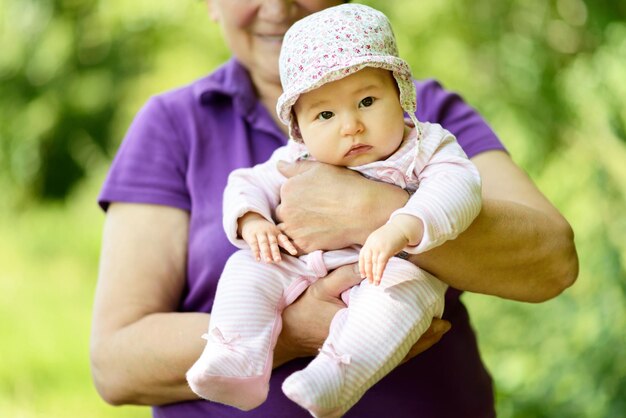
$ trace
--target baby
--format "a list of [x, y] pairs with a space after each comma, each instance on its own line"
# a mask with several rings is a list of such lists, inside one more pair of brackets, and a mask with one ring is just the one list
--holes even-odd
[[[452, 239], [469, 226], [482, 207], [479, 172], [467, 158], [453, 135], [438, 125], [416, 120], [416, 94], [408, 64], [399, 58], [393, 32], [385, 15], [367, 6], [346, 3], [311, 15], [294, 24], [285, 35], [280, 57], [280, 74], [284, 92], [277, 102], [278, 117], [288, 126], [290, 141], [263, 164], [232, 172], [224, 196], [224, 227], [230, 240], [240, 248], [229, 260], [220, 279], [210, 321], [205, 350], [186, 375], [190, 386], [199, 396], [249, 411], [266, 400], [274, 348], [281, 329], [281, 312], [313, 282], [339, 266], [358, 262], [363, 281], [345, 294], [346, 307], [334, 316], [328, 336], [320, 352], [305, 369], [294, 373], [283, 382], [284, 394], [317, 417], [339, 417], [349, 410], [368, 389], [398, 365], [431, 322], [443, 313], [446, 285], [406, 260], [407, 253], [419, 254]], [[300, 158], [347, 167], [368, 177], [400, 186], [411, 195], [406, 205], [392, 214], [388, 222], [368, 236], [365, 245], [298, 256], [295, 246], [274, 222], [274, 210], [279, 203], [279, 190], [285, 179], [276, 168], [278, 160], [296, 161]]]

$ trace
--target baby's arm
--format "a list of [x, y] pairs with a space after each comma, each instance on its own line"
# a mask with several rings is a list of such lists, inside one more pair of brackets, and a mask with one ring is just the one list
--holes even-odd
[[368, 237], [361, 251], [359, 262], [361, 275], [369, 278], [375, 285], [379, 282], [388, 260], [402, 250], [415, 254], [424, 252], [456, 237], [469, 226], [480, 211], [482, 205], [481, 194], [481, 180], [477, 169], [467, 157], [453, 135], [437, 124], [425, 124], [424, 137], [420, 142], [420, 149], [415, 160], [414, 174], [419, 182], [419, 187], [404, 207], [396, 211], [392, 214], [388, 223], [375, 231]]
[[415, 246], [421, 241], [424, 228], [423, 223], [419, 218], [408, 215], [397, 215], [391, 219], [388, 223], [379, 228], [369, 235], [359, 255], [359, 269], [362, 278], [368, 278], [369, 282], [375, 285], [380, 284], [383, 272], [389, 259], [401, 251], [407, 246]]
[[424, 137], [420, 142], [420, 149], [415, 161], [414, 174], [418, 178], [419, 186], [405, 206], [392, 213], [390, 219], [400, 215], [409, 215], [420, 219], [423, 223], [423, 231], [420, 241], [415, 245], [409, 245], [403, 250], [412, 254], [425, 252], [455, 238], [469, 226], [480, 212], [482, 205], [480, 174], [451, 133], [436, 124], [425, 124]]
[[277, 149], [269, 160], [253, 167], [236, 169], [230, 174], [223, 198], [223, 224], [226, 235], [231, 243], [241, 249], [250, 247], [250, 242], [244, 238], [241, 222], [242, 218], [249, 214], [253, 214], [257, 217], [261, 217], [274, 227], [275, 209], [279, 202], [280, 187], [286, 179], [277, 169], [276, 165], [278, 160], [291, 160], [291, 150], [287, 146]]
[[255, 259], [259, 261], [263, 260], [267, 263], [275, 262], [276, 263], [281, 261], [280, 246], [293, 255], [297, 255], [297, 251], [291, 242], [288, 236], [281, 232], [279, 228], [274, 223], [267, 221], [264, 217], [257, 213], [253, 212], [249, 212], [238, 219], [238, 231], [240, 236], [246, 241], [254, 255]]

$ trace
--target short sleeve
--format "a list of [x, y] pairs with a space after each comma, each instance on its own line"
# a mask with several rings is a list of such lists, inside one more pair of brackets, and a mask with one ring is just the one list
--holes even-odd
[[173, 121], [160, 97], [154, 97], [140, 110], [130, 127], [115, 157], [98, 199], [100, 206], [106, 211], [110, 202], [119, 202], [157, 204], [176, 207], [185, 210], [191, 210], [190, 196], [186, 184], [186, 168], [188, 164], [187, 152]]
[[423, 122], [438, 123], [453, 134], [469, 158], [486, 151], [495, 150], [506, 150], [503, 144], [491, 128], [477, 111], [466, 103], [459, 94], [445, 90], [436, 80], [425, 80], [415, 82], [417, 93], [417, 106], [416, 117]]

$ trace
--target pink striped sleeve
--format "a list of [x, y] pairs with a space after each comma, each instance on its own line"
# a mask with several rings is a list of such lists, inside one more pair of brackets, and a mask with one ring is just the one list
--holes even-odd
[[286, 179], [278, 170], [276, 166], [279, 160], [290, 160], [293, 153], [289, 146], [283, 146], [275, 151], [268, 161], [250, 168], [241, 168], [233, 171], [229, 176], [223, 199], [223, 227], [230, 242], [239, 248], [248, 248], [246, 242], [237, 236], [238, 219], [249, 211], [258, 213], [269, 221], [274, 222], [274, 211], [279, 202], [280, 187]]
[[481, 196], [481, 182], [478, 170], [465, 154], [453, 135], [437, 124], [424, 124], [424, 132], [415, 161], [414, 173], [419, 181], [419, 187], [404, 207], [396, 211], [392, 215], [406, 214], [414, 216], [422, 220], [424, 224], [424, 234], [422, 240], [417, 246], [404, 248], [408, 253], [421, 253], [440, 245], [444, 242], [455, 238], [468, 227], [480, 211], [482, 203]]

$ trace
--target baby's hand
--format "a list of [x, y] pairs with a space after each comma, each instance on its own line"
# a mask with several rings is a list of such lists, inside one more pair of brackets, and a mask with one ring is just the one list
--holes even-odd
[[360, 252], [359, 257], [359, 269], [362, 278], [368, 278], [369, 282], [375, 285], [379, 285], [381, 281], [384, 270], [389, 259], [399, 252], [403, 250], [408, 243], [408, 240], [402, 230], [392, 223], [388, 223], [370, 234]]
[[263, 260], [267, 263], [277, 262], [281, 262], [280, 246], [286, 250], [292, 255], [297, 255], [297, 251], [287, 235], [281, 232], [278, 227], [261, 216], [255, 213], [248, 213], [239, 220], [240, 229], [242, 237], [250, 247], [254, 256], [257, 261]]

